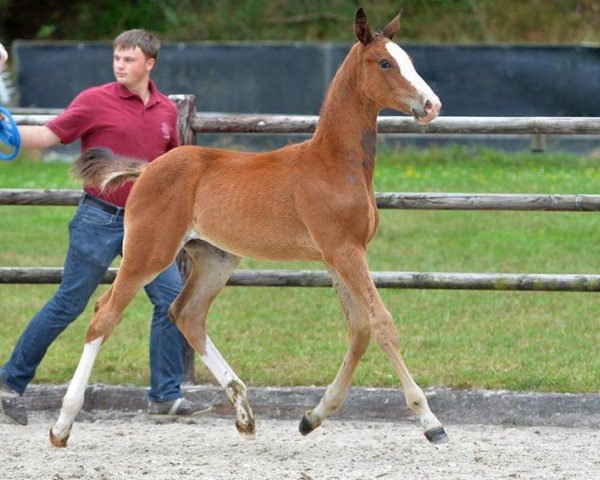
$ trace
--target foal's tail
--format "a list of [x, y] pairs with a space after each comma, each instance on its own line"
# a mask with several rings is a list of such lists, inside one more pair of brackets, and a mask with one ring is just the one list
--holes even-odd
[[79, 157], [74, 163], [71, 169], [72, 175], [81, 180], [86, 184], [95, 186], [99, 188], [103, 191], [117, 187], [126, 181], [135, 180], [149, 164], [144, 160], [118, 156], [109, 149], [101, 147], [96, 147], [88, 150]]

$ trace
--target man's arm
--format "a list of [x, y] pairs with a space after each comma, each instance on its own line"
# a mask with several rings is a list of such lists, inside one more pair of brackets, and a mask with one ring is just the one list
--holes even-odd
[[21, 144], [23, 148], [44, 149], [57, 144], [60, 143], [60, 138], [46, 126], [19, 126], [18, 128], [21, 139]]

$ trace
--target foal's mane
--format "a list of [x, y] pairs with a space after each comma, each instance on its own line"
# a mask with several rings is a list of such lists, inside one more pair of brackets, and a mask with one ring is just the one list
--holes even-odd
[[352, 46], [352, 47], [334, 76], [329, 86], [328, 90], [321, 108], [321, 115], [327, 110], [332, 108], [337, 99], [335, 98], [337, 94], [347, 95], [351, 93], [355, 90], [358, 83], [362, 80], [359, 76], [359, 63], [362, 58], [361, 51], [364, 47], [358, 42]]
[[[357, 42], [351, 48], [332, 80], [322, 105], [318, 123], [313, 139], [322, 148], [332, 150], [339, 154], [345, 149], [344, 145], [356, 138], [361, 142], [360, 132], [365, 130], [365, 121], [369, 130], [376, 132], [376, 122], [377, 110], [373, 108], [374, 102], [364, 94], [361, 87], [364, 81], [362, 65], [365, 50], [369, 47]], [[381, 41], [380, 37], [376, 36], [374, 41]], [[348, 108], [350, 104], [354, 104], [354, 108]]]

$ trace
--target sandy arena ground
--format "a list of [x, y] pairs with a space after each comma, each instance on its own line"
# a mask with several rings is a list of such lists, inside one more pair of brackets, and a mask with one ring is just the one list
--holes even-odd
[[339, 479], [570, 479], [600, 479], [600, 434], [599, 430], [550, 427], [505, 427], [478, 425], [446, 425], [452, 443], [440, 446], [429, 445], [417, 425], [402, 423], [345, 421], [330, 419], [320, 428], [305, 438], [297, 432], [297, 421], [257, 419], [258, 435], [252, 442], [241, 438], [233, 426], [233, 420], [211, 417], [158, 423], [143, 414], [122, 414], [118, 412], [89, 412], [75, 424], [68, 447], [62, 450], [51, 447], [47, 439], [48, 429], [57, 417], [55, 413], [33, 412], [28, 427], [13, 426], [0, 419], [0, 476], [1, 480], [26, 479], [207, 479], [289, 479], [296, 480]]

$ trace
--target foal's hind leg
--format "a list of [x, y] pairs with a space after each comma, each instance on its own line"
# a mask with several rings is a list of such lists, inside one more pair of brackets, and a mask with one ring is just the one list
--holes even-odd
[[101, 346], [121, 319], [122, 312], [132, 299], [135, 294], [144, 284], [142, 280], [135, 281], [121, 268], [114, 284], [97, 302], [92, 320], [87, 332], [83, 352], [76, 370], [62, 401], [61, 411], [57, 422], [50, 430], [50, 440], [53, 445], [59, 447], [65, 447], [75, 418], [83, 406], [85, 392], [96, 358]]
[[233, 371], [211, 341], [206, 334], [206, 318], [210, 307], [213, 301], [226, 284], [229, 278], [239, 263], [240, 258], [234, 255], [223, 251], [203, 241], [191, 241], [184, 248], [193, 260], [193, 267], [182, 291], [169, 310], [169, 315], [179, 328], [190, 345], [199, 353], [202, 360], [224, 388], [227, 396], [235, 408], [236, 414], [236, 427], [242, 436], [253, 437], [255, 430], [255, 422], [246, 394], [246, 386]]
[[306, 435], [315, 429], [332, 413], [340, 409], [344, 402], [348, 388], [350, 384], [359, 360], [364, 354], [368, 347], [371, 335], [371, 329], [365, 313], [360, 311], [356, 303], [334, 269], [328, 267], [340, 304], [348, 323], [350, 343], [341, 366], [335, 378], [316, 408], [308, 412], [302, 417], [299, 428], [301, 434]]
[[348, 248], [335, 252], [331, 256], [330, 261], [348, 288], [360, 309], [367, 314], [373, 335], [384, 352], [390, 359], [400, 378], [408, 407], [417, 415], [424, 430], [426, 438], [433, 443], [442, 443], [447, 442], [448, 438], [441, 423], [431, 411], [426, 398], [423, 392], [414, 381], [403, 360], [399, 350], [398, 333], [391, 315], [387, 310], [379, 295], [369, 272], [364, 249], [358, 247]]
[[[50, 431], [50, 442], [57, 447], [65, 447], [75, 418], [83, 406], [85, 390], [97, 355], [101, 347], [120, 320], [123, 312], [138, 290], [150, 282], [173, 262], [180, 245], [180, 239], [175, 228], [170, 231], [174, 234], [167, 240], [158, 241], [159, 232], [152, 230], [151, 225], [137, 224], [131, 228], [131, 232], [126, 232], [125, 248], [124, 255], [118, 274], [112, 287], [98, 300], [92, 320], [87, 332], [83, 352], [74, 376], [64, 397], [59, 418]], [[135, 239], [144, 239], [146, 246], [145, 252], [135, 252], [141, 241]]]

